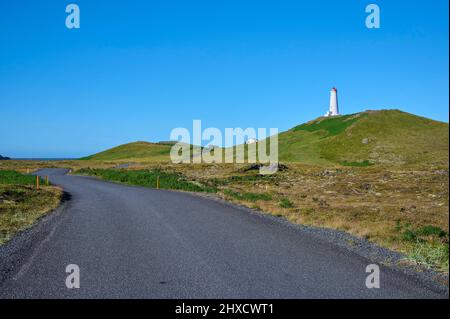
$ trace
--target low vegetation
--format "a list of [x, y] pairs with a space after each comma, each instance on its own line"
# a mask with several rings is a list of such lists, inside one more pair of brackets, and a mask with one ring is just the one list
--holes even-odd
[[[5, 170], [1, 171], [0, 169], [0, 184], [7, 185], [35, 185], [36, 181], [36, 176], [30, 175], [25, 175], [13, 170]], [[44, 179], [40, 178], [39, 178], [41, 186], [42, 185], [44, 185], [45, 181]]]
[[279, 202], [279, 206], [282, 208], [290, 208], [294, 207], [294, 205], [288, 198], [284, 197], [282, 198], [281, 198]]
[[[319, 121], [314, 121], [300, 125], [294, 128], [293, 127], [293, 131], [299, 131], [303, 130], [304, 131], [313, 132], [324, 131], [327, 137], [337, 135], [343, 132], [359, 118], [354, 115], [347, 115], [335, 117], [331, 117], [325, 118]], [[365, 113], [363, 116], [367, 116]]]
[[200, 183], [186, 180], [184, 176], [178, 173], [166, 172], [158, 169], [148, 170], [136, 170], [114, 169], [93, 169], [87, 168], [76, 171], [76, 174], [86, 175], [99, 177], [106, 180], [123, 183], [130, 185], [167, 189], [181, 190], [195, 192], [216, 192], [215, 188], [210, 186], [204, 185]]
[[360, 162], [349, 162], [345, 161], [341, 164], [345, 166], [358, 167], [365, 167], [370, 166], [375, 164], [371, 163], [370, 162], [369, 160], [364, 160]]
[[227, 189], [223, 191], [225, 195], [234, 199], [235, 199], [252, 202], [261, 201], [270, 201], [272, 200], [272, 196], [268, 194], [260, 193], [243, 192], [239, 192]]
[[9, 240], [16, 232], [23, 230], [34, 224], [36, 220], [47, 214], [58, 206], [61, 200], [62, 192], [59, 188], [51, 186], [45, 186], [43, 180], [41, 180], [42, 185], [38, 191], [34, 185], [36, 178], [35, 176], [23, 175], [14, 171], [0, 171], [0, 245]]
[[433, 268], [448, 274], [449, 266], [449, 247], [448, 243], [441, 243], [417, 242], [410, 250], [408, 254], [408, 258], [413, 262], [420, 265], [424, 266], [428, 268]]

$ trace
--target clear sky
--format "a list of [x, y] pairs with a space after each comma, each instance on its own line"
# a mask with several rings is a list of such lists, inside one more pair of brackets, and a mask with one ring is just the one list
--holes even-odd
[[[448, 123], [449, 83], [448, 1], [354, 0], [277, 1], [215, 0], [195, 1], [115, 1], [87, 0], [71, 1], [51, 0], [29, 1], [0, 1], [0, 154], [13, 157], [76, 157], [90, 154], [123, 143], [139, 140], [156, 141], [169, 139], [170, 131], [176, 127], [192, 128], [192, 120], [201, 119], [204, 127], [275, 127], [282, 131], [321, 115], [327, 111], [330, 87], [336, 86], [339, 90], [340, 108], [343, 113], [352, 113], [368, 109], [396, 108]], [[365, 24], [365, 6], [370, 3], [377, 3], [381, 10], [381, 29], [366, 29]], [[65, 7], [72, 2], [78, 4], [81, 11], [81, 28], [69, 30], [65, 25]]]

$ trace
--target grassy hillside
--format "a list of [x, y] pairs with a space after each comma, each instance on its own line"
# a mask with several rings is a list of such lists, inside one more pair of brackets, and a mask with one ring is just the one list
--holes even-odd
[[106, 161], [115, 160], [125, 160], [136, 159], [141, 160], [164, 161], [168, 161], [171, 147], [171, 143], [159, 143], [139, 142], [135, 142], [121, 145], [96, 154], [81, 158], [83, 160], [102, 160]]
[[365, 166], [378, 163], [397, 164], [417, 164], [421, 163], [438, 164], [448, 164], [449, 136], [449, 128], [448, 124], [427, 119], [397, 110], [384, 110], [380, 111], [370, 111], [349, 115], [327, 118], [319, 118], [315, 120], [298, 126], [279, 135], [279, 155], [281, 161], [310, 163], [315, 164], [340, 164], [354, 166]]
[[[322, 117], [295, 127], [288, 131], [279, 134], [279, 160], [283, 162], [293, 162], [322, 165], [369, 166], [375, 164], [419, 164], [424, 163], [442, 165], [448, 165], [449, 133], [449, 128], [448, 124], [427, 119], [397, 110], [383, 110], [381, 111], [369, 111], [348, 115], [326, 118]], [[169, 161], [171, 143], [158, 143], [136, 142], [119, 146], [106, 151], [83, 158], [87, 159], [108, 161], [117, 160], [127, 160], [158, 161], [162, 162]]]

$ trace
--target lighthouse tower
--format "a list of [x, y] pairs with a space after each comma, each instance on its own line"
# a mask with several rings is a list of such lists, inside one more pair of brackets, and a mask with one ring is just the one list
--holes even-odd
[[333, 87], [330, 92], [330, 100], [329, 111], [324, 115], [327, 116], [334, 116], [339, 115], [338, 103], [337, 94], [337, 89]]

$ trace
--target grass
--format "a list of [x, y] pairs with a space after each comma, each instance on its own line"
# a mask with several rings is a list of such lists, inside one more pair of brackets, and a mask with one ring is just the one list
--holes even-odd
[[434, 242], [441, 242], [443, 241], [448, 243], [449, 239], [449, 234], [445, 231], [439, 227], [432, 225], [427, 225], [421, 226], [417, 228], [413, 228], [408, 224], [402, 227], [401, 223], [397, 220], [396, 228], [402, 235], [402, 240], [409, 242], [416, 242], [420, 243], [433, 241]]
[[437, 244], [431, 243], [417, 242], [411, 249], [408, 255], [408, 259], [413, 262], [420, 265], [430, 268], [432, 268], [448, 273], [449, 269], [449, 245], [444, 243]]
[[284, 197], [280, 199], [279, 203], [279, 207], [284, 208], [290, 208], [294, 207], [294, 204], [287, 198]]
[[349, 162], [345, 161], [341, 164], [345, 166], [356, 167], [367, 167], [373, 165], [373, 163], [369, 163], [371, 162], [368, 160], [364, 160], [360, 162]]
[[431, 226], [433, 225], [429, 225], [421, 227], [417, 230], [418, 237], [419, 236], [436, 236], [440, 238], [444, 238], [447, 237], [448, 239], [448, 233], [440, 228], [441, 227]]
[[[30, 175], [25, 175], [13, 170], [0, 170], [0, 184], [14, 185], [35, 185], [36, 181], [36, 176]], [[44, 179], [40, 178], [40, 185], [44, 185], [45, 181]]]
[[203, 185], [197, 182], [188, 181], [182, 174], [162, 171], [157, 169], [151, 170], [100, 169], [94, 169], [87, 168], [76, 171], [76, 174], [86, 175], [99, 177], [106, 180], [132, 185], [156, 188], [158, 179], [159, 177], [159, 188], [164, 189], [168, 189], [181, 190], [195, 192], [216, 192], [216, 189], [212, 186]]
[[400, 221], [397, 221], [396, 230], [402, 234], [402, 239], [406, 244], [410, 243], [409, 247], [406, 249], [409, 260], [415, 263], [429, 268], [433, 268], [448, 273], [449, 261], [449, 234], [439, 227], [432, 225], [426, 225], [415, 228], [413, 228], [410, 224], [402, 225]]
[[325, 165], [364, 166], [385, 164], [396, 165], [413, 164], [444, 165], [448, 162], [449, 140], [449, 128], [448, 123], [438, 122], [396, 110], [382, 110], [378, 111], [370, 111], [349, 115], [327, 118], [320, 118], [298, 126], [290, 130], [279, 134], [279, 159], [284, 162], [295, 162], [316, 165]]
[[[0, 171], [0, 244], [7, 242], [14, 234], [31, 226], [39, 218], [56, 208], [60, 203], [62, 192], [59, 188], [48, 186], [41, 186], [37, 191], [34, 185], [36, 178], [35, 176], [25, 175], [15, 171]], [[42, 185], [44, 185], [44, 181], [41, 179]]]
[[347, 128], [354, 123], [358, 119], [353, 115], [345, 115], [343, 116], [331, 117], [325, 118], [308, 123], [303, 124], [298, 126], [293, 129], [293, 131], [301, 131], [301, 130], [310, 132], [325, 131], [327, 137], [337, 135], [343, 132]]
[[115, 147], [102, 152], [85, 157], [81, 158], [83, 160], [119, 160], [128, 159], [132, 158], [137, 160], [142, 159], [158, 161], [168, 161], [170, 152], [172, 145], [169, 143], [160, 143], [138, 142], [134, 142]]
[[272, 196], [268, 194], [259, 193], [243, 192], [238, 192], [231, 190], [227, 189], [223, 191], [225, 195], [241, 201], [255, 202], [258, 201], [268, 201], [272, 200]]

